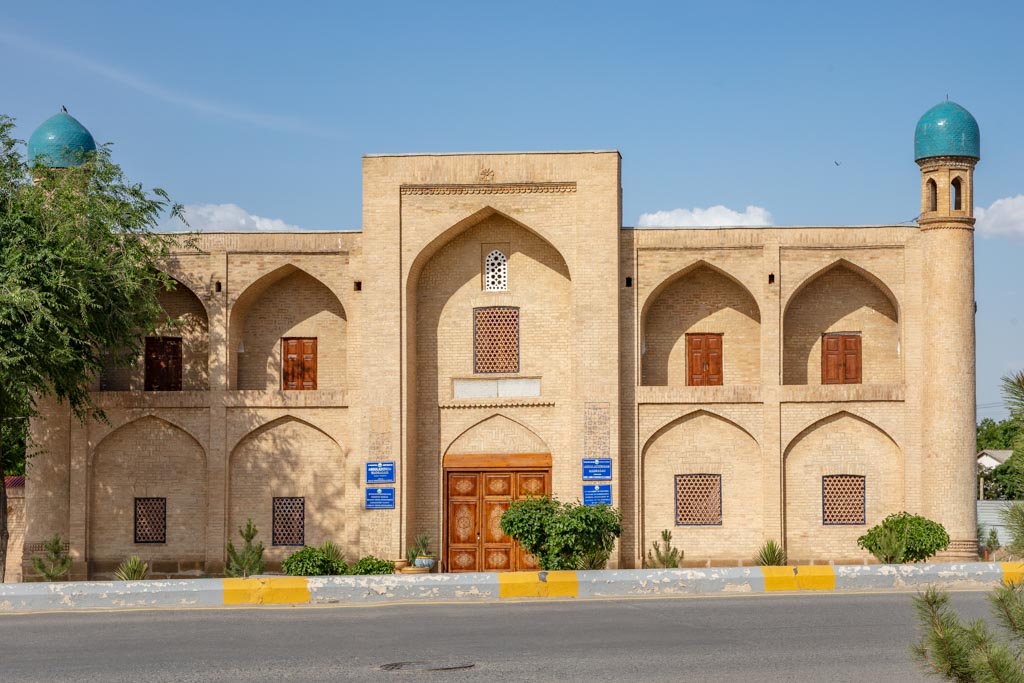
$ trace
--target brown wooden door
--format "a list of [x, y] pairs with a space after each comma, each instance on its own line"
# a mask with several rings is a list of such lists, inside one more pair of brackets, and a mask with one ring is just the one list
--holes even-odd
[[180, 391], [182, 387], [182, 339], [171, 337], [146, 337], [145, 344], [144, 386], [146, 391]]
[[288, 390], [315, 390], [317, 386], [317, 338], [282, 338], [282, 388]]
[[822, 338], [822, 384], [856, 384], [862, 382], [862, 374], [861, 335], [853, 333], [825, 333]]
[[686, 338], [687, 346], [687, 369], [688, 385], [693, 386], [723, 385], [723, 334], [687, 334]]
[[471, 472], [447, 472], [447, 491], [446, 568], [451, 572], [535, 570], [538, 566], [536, 559], [503, 533], [500, 526], [501, 516], [513, 500], [530, 496], [546, 495], [550, 490], [550, 474], [546, 471], [525, 471], [490, 470]]

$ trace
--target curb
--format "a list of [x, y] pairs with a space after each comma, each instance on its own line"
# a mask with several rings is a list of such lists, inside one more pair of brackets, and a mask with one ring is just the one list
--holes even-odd
[[243, 579], [160, 580], [131, 582], [87, 582], [0, 584], [0, 614], [29, 612], [280, 605], [379, 604], [413, 602], [484, 602], [511, 599], [655, 597], [659, 596], [729, 594], [757, 594], [783, 591], [850, 592], [874, 590], [896, 590], [929, 586], [945, 589], [984, 589], [998, 585], [1024, 582], [1024, 562], [1004, 563], [946, 563], [895, 565], [802, 565], [798, 566], [580, 571], [309, 577], [262, 576]]

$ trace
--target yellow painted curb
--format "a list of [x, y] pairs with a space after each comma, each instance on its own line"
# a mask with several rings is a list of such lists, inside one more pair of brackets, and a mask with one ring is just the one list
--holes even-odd
[[560, 597], [578, 597], [578, 579], [575, 571], [552, 571], [548, 572], [511, 572], [498, 574], [499, 586], [499, 594], [501, 598]]
[[302, 577], [275, 577], [271, 578], [223, 578], [224, 605], [297, 604], [307, 604], [311, 600], [306, 578]]
[[831, 590], [835, 590], [835, 575], [834, 568], [829, 565], [802, 565], [800, 566], [764, 566], [760, 567], [764, 576], [765, 584], [765, 591]]
[[999, 563], [1003, 574], [1003, 583], [1007, 585], [1024, 582], [1024, 562], [1003, 562]]

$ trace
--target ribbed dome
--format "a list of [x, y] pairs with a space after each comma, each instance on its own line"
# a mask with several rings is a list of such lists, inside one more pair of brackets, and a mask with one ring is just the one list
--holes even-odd
[[83, 153], [95, 151], [96, 145], [93, 136], [79, 121], [65, 112], [61, 112], [44, 121], [33, 133], [28, 142], [28, 155], [30, 163], [36, 163], [37, 159], [45, 166], [56, 168], [63, 168], [81, 165]]
[[958, 104], [947, 100], [929, 109], [918, 121], [915, 132], [915, 161], [925, 158], [940, 156], [960, 156], [980, 159], [980, 130], [977, 122], [970, 112]]

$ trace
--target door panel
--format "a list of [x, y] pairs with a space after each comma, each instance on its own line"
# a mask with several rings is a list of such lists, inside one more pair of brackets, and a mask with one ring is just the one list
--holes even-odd
[[723, 335], [718, 333], [708, 334], [686, 334], [687, 352], [687, 377], [689, 386], [723, 385]]
[[722, 335], [707, 335], [705, 339], [706, 350], [705, 357], [705, 385], [714, 386], [721, 386], [723, 382]]
[[822, 384], [854, 384], [861, 383], [862, 376], [861, 338], [859, 334], [827, 333], [822, 336]]
[[704, 339], [703, 335], [687, 335], [686, 340], [687, 344], [688, 382], [689, 386], [702, 386], [705, 384], [704, 361]]
[[851, 335], [843, 337], [843, 382], [847, 384], [861, 383], [861, 341], [859, 336]]

